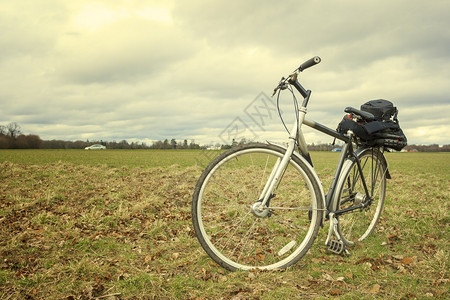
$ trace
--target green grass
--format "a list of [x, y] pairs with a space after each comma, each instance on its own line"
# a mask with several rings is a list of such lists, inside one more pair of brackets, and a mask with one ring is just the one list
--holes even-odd
[[184, 167], [195, 165], [205, 165], [220, 152], [218, 151], [194, 150], [90, 150], [46, 150], [0, 150], [0, 161], [7, 161], [16, 163], [45, 165], [53, 163], [62, 162], [92, 166], [105, 165], [115, 167], [140, 167], [144, 168], [151, 167], [163, 167], [173, 165], [178, 165]]
[[[200, 151], [113, 150], [99, 151], [69, 150], [1, 150], [0, 156], [0, 298], [13, 299], [35, 298], [42, 299], [87, 299], [109, 295], [110, 299], [148, 298], [193, 299], [235, 298], [244, 299], [327, 298], [331, 297], [354, 298], [449, 298], [449, 215], [450, 153], [387, 153], [392, 178], [388, 183], [386, 203], [379, 225], [371, 237], [351, 250], [352, 256], [345, 257], [329, 254], [324, 245], [328, 225], [321, 230], [313, 247], [299, 263], [285, 271], [263, 272], [229, 272], [213, 263], [201, 248], [194, 235], [190, 217], [190, 201], [195, 184], [205, 165], [220, 152]], [[331, 179], [339, 153], [313, 152], [312, 156], [317, 172], [326, 186]]]

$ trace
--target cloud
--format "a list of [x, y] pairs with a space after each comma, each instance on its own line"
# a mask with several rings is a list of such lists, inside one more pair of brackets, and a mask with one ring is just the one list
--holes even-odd
[[60, 72], [67, 80], [85, 84], [89, 83], [113, 81], [118, 82], [128, 82], [143, 77], [147, 79], [152, 76], [157, 75], [169, 66], [191, 55], [195, 46], [180, 32], [169, 25], [156, 21], [139, 18], [125, 18], [94, 31], [67, 34], [59, 40], [56, 50], [60, 58]]
[[447, 56], [445, 39], [448, 44], [448, 31], [441, 29], [447, 22], [446, 10], [450, 6], [444, 1], [438, 1], [432, 5], [419, 1], [379, 1], [370, 3], [358, 1], [286, 1], [281, 5], [275, 5], [270, 1], [228, 1], [222, 0], [213, 2], [191, 1], [178, 4], [174, 9], [175, 21], [189, 28], [192, 32], [216, 45], [223, 47], [242, 45], [266, 47], [273, 50], [273, 55], [295, 55], [311, 52], [318, 55], [317, 50], [324, 50], [329, 53], [328, 57], [339, 58], [352, 57], [339, 63], [341, 69], [350, 65], [355, 67], [357, 63], [403, 54], [405, 50], [438, 53]]
[[[0, 10], [0, 26], [5, 29], [0, 39], [0, 124], [17, 121], [26, 132], [37, 134], [46, 139], [92, 139], [115, 140], [196, 139], [199, 143], [221, 142], [220, 135], [235, 118], [242, 118], [261, 139], [283, 139], [285, 135], [282, 124], [275, 118], [263, 128], [258, 127], [243, 111], [262, 92], [269, 94], [280, 79], [313, 55], [320, 55], [323, 59], [321, 64], [301, 74], [300, 79], [305, 87], [313, 91], [307, 117], [335, 129], [346, 106], [358, 107], [368, 100], [382, 98], [393, 101], [400, 111], [400, 121], [411, 143], [450, 143], [449, 135], [437, 133], [450, 131], [445, 112], [449, 111], [450, 43], [450, 22], [446, 14], [450, 6], [447, 1], [434, 1], [433, 5], [420, 1], [379, 1], [370, 3], [352, 0], [336, 1], [286, 1], [280, 4], [269, 1], [171, 1], [163, 3], [156, 1], [57, 1], [45, 0], [38, 4], [34, 1], [17, 1], [4, 4]], [[285, 118], [292, 121], [292, 101], [288, 94], [281, 98]], [[306, 135], [307, 142], [328, 141], [328, 137], [309, 130]]]

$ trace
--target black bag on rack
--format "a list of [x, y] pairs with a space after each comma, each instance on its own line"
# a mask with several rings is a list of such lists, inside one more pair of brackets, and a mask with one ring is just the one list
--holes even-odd
[[369, 112], [373, 114], [375, 118], [375, 120], [382, 121], [388, 121], [392, 119], [396, 120], [397, 118], [398, 111], [396, 107], [394, 107], [393, 103], [389, 101], [383, 99], [380, 99], [376, 100], [372, 100], [367, 102], [362, 105], [361, 106], [361, 110], [364, 111]]
[[350, 116], [346, 115], [339, 124], [337, 131], [345, 134], [348, 130], [352, 130], [359, 139], [361, 143], [371, 146], [384, 146], [399, 151], [407, 145], [407, 139], [399, 125], [398, 118], [397, 120], [398, 110], [390, 101], [381, 99], [377, 100], [371, 100], [360, 106], [362, 111], [370, 112], [376, 119], [372, 121], [367, 121], [363, 120], [359, 122], [354, 121]]

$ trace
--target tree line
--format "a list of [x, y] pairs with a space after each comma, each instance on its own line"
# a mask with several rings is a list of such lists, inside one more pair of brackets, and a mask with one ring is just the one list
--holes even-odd
[[[129, 143], [128, 141], [124, 140], [118, 142], [114, 141], [88, 141], [42, 140], [38, 135], [30, 134], [26, 135], [22, 133], [20, 125], [15, 122], [12, 122], [4, 126], [0, 124], [0, 149], [83, 149], [94, 144], [100, 144], [104, 146], [108, 149], [205, 149], [209, 146], [201, 146], [193, 140], [189, 141], [185, 139], [179, 142], [173, 138], [170, 140], [166, 139], [162, 141], [154, 141], [151, 146], [144, 143], [133, 142]], [[450, 152], [450, 144], [441, 146], [435, 144], [431, 145], [409, 145], [404, 148], [408, 151], [431, 152]], [[338, 146], [330, 144], [323, 144], [315, 145], [314, 144], [307, 146], [310, 151], [330, 151]], [[224, 145], [216, 144], [213, 149], [227, 149], [247, 143], [245, 139], [238, 141], [233, 138], [232, 145]]]
[[43, 140], [37, 135], [32, 134], [26, 135], [22, 133], [20, 125], [14, 121], [6, 125], [0, 125], [0, 149], [83, 149], [94, 144], [100, 144], [104, 146], [108, 149], [199, 149], [202, 147], [193, 140], [189, 142], [187, 139], [179, 143], [175, 139], [159, 141], [154, 141], [151, 146], [144, 143], [133, 142], [129, 143], [128, 141], [124, 140], [118, 142], [114, 141], [102, 141], [104, 140], [84, 141], [79, 140], [75, 141], [55, 140]]
[[108, 149], [175, 149], [200, 149], [200, 145], [196, 144], [193, 140], [189, 143], [185, 140], [179, 144], [175, 139], [170, 140], [166, 139], [163, 141], [154, 141], [151, 146], [144, 143], [133, 142], [129, 143], [126, 139], [119, 142], [113, 141], [102, 141], [104, 140], [96, 141], [80, 141], [82, 140], [75, 141], [53, 140], [42, 141], [42, 149], [83, 149], [94, 144], [100, 144], [104, 146]]
[[128, 141], [124, 140], [119, 142], [113, 141], [79, 141], [73, 141], [53, 140], [43, 141], [42, 149], [83, 149], [94, 144], [100, 144], [104, 146], [108, 149], [200, 149], [200, 145], [196, 144], [193, 140], [189, 144], [186, 139], [183, 143], [179, 143], [174, 139], [170, 140], [166, 139], [163, 141], [154, 141], [151, 146], [144, 143], [133, 142], [129, 143]]

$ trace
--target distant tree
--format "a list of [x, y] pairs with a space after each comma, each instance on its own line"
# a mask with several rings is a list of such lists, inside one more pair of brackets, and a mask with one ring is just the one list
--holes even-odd
[[10, 140], [7, 136], [2, 134], [1, 136], [0, 134], [0, 149], [8, 149], [10, 145]]
[[177, 143], [175, 139], [172, 139], [170, 143], [171, 144], [171, 148], [174, 149], [178, 148], [177, 147]]
[[88, 146], [88, 143], [84, 142], [80, 140], [73, 142], [72, 145], [74, 149], [83, 149]]
[[238, 146], [238, 143], [233, 137], [231, 146], [232, 148]]
[[41, 149], [42, 147], [43, 142], [41, 138], [37, 135], [33, 135], [31, 134], [29, 135], [28, 136], [28, 143], [30, 148], [33, 149]]
[[188, 147], [188, 142], [186, 138], [183, 142], [183, 149], [187, 149]]
[[26, 135], [20, 134], [15, 141], [15, 147], [21, 149], [38, 149], [42, 148], [42, 141], [39, 136], [35, 135]]
[[7, 135], [11, 137], [11, 138], [15, 138], [21, 134], [20, 125], [15, 122], [10, 122], [6, 127], [7, 131]]
[[195, 143], [195, 140], [191, 140], [191, 143], [189, 145], [189, 149], [199, 149], [200, 147], [199, 145]]
[[238, 145], [240, 146], [243, 145], [247, 144], [247, 140], [244, 138], [242, 138], [239, 143]]
[[163, 149], [170, 149], [170, 147], [168, 139], [165, 139], [163, 143]]
[[162, 145], [162, 142], [160, 141], [154, 141], [152, 144], [151, 148], [154, 149], [161, 149]]

